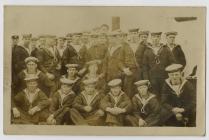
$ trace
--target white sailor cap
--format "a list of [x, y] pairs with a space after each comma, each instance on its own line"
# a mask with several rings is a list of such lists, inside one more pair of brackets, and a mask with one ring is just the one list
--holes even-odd
[[165, 68], [165, 72], [166, 70], [169, 74], [170, 73], [178, 71], [181, 71], [183, 67], [181, 64], [172, 64], [168, 66]]
[[115, 79], [111, 80], [109, 83], [108, 81], [108, 86], [113, 87], [120, 85], [122, 83], [121, 79]]
[[63, 84], [72, 85], [76, 82], [73, 80], [71, 80], [64, 77], [63, 76], [60, 80], [60, 82]]
[[137, 87], [140, 86], [145, 85], [149, 85], [150, 84], [149, 80], [140, 80], [134, 83]]

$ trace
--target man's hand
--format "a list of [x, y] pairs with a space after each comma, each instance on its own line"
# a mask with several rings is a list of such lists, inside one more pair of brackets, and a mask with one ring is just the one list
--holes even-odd
[[50, 115], [47, 119], [47, 124], [51, 125], [55, 125], [56, 124], [56, 120], [54, 119], [54, 115]]
[[133, 74], [130, 70], [129, 68], [124, 68], [123, 71], [125, 74], [129, 76]]
[[41, 110], [40, 109], [38, 106], [36, 106], [32, 108], [28, 111], [29, 115], [33, 115], [37, 112]]
[[183, 117], [181, 113], [177, 113], [176, 115], [176, 119], [179, 121], [182, 121], [183, 119]]
[[115, 107], [114, 109], [116, 110], [117, 114], [125, 113], [126, 111], [126, 109], [124, 108]]
[[104, 111], [100, 109], [94, 114], [100, 116], [104, 116]]
[[140, 118], [138, 122], [139, 127], [141, 127], [146, 125], [146, 122], [142, 119]]
[[13, 108], [12, 110], [13, 112], [14, 118], [19, 118], [20, 117], [20, 113], [18, 109], [17, 108]]
[[56, 77], [54, 75], [50, 73], [46, 73], [46, 77], [47, 75], [48, 79], [52, 80]]
[[92, 107], [90, 106], [85, 106], [84, 109], [86, 112], [90, 112], [92, 109]]

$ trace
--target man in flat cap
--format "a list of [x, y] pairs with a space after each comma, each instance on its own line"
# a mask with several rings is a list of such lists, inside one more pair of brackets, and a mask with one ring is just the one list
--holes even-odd
[[14, 47], [12, 51], [13, 51], [12, 54], [12, 61], [14, 69], [13, 68], [14, 72], [14, 73], [18, 74], [19, 72], [25, 68], [25, 61], [24, 63], [25, 58], [29, 57], [31, 55], [31, 51], [29, 45], [30, 47], [30, 42], [32, 35], [30, 34], [24, 34], [22, 38], [23, 42], [23, 45], [22, 46], [18, 46]]
[[183, 66], [180, 64], [174, 64], [167, 66], [165, 70], [168, 74], [169, 78], [165, 80], [164, 87], [163, 85], [162, 92], [162, 100], [161, 100], [163, 107], [162, 113], [161, 114], [161, 118], [164, 123], [162, 124], [169, 126], [193, 126], [193, 128], [196, 124], [196, 116], [196, 93], [194, 89], [192, 84], [183, 77], [182, 72]]
[[67, 79], [64, 77], [60, 79], [61, 85], [60, 89], [58, 89], [56, 93], [52, 96], [52, 99], [51, 104], [49, 109], [51, 114], [48, 118], [47, 121], [48, 124], [55, 125], [55, 124], [57, 125], [72, 124], [72, 122], [70, 118], [70, 110], [72, 107], [72, 105], [76, 95], [72, 89], [73, 85], [75, 81]]
[[100, 28], [100, 33], [108, 34], [109, 30], [109, 26], [106, 24], [102, 24]]
[[143, 60], [143, 73], [144, 79], [149, 79], [149, 80], [151, 83], [152, 88], [156, 91], [157, 96], [160, 100], [161, 95], [160, 94], [164, 81], [167, 77], [167, 73], [165, 72], [165, 68], [169, 65], [175, 62], [174, 56], [169, 48], [160, 43], [161, 37], [162, 32], [153, 32], [152, 34], [151, 32], [152, 45], [147, 47], [147, 48], [144, 53]]
[[106, 115], [106, 119], [105, 121], [106, 125], [111, 126], [123, 126], [124, 124], [125, 115], [131, 111], [131, 101], [129, 97], [123, 92], [121, 86], [122, 82], [121, 79], [112, 79], [108, 84], [109, 88], [110, 86], [110, 91], [106, 95], [101, 101], [101, 108], [105, 111]]
[[100, 103], [104, 96], [103, 94], [99, 93], [99, 92], [96, 88], [97, 79], [91, 78], [93, 79], [87, 79], [83, 81], [84, 85], [84, 89], [75, 99], [73, 105], [73, 109], [71, 109], [71, 118], [75, 125], [86, 125], [99, 126], [104, 125], [104, 112], [101, 108], [100, 110]]
[[31, 56], [36, 57], [37, 57], [37, 53], [39, 53], [39, 48], [37, 43], [38, 39], [39, 38], [33, 37], [31, 39], [30, 46], [31, 52]]
[[66, 74], [61, 77], [63, 77], [70, 80], [74, 81], [73, 87], [72, 88], [75, 93], [75, 94], [79, 94], [81, 90], [81, 79], [78, 75], [79, 65], [77, 64], [66, 64], [67, 72]]
[[57, 69], [58, 63], [58, 52], [54, 45], [54, 38], [56, 38], [55, 36], [49, 35], [47, 36], [46, 37], [46, 43], [44, 47], [45, 48], [40, 48], [38, 54], [37, 52], [37, 57], [39, 60], [39, 68], [42, 72], [46, 74], [46, 75], [50, 80], [55, 81], [59, 78], [59, 73]]
[[168, 46], [172, 52], [176, 61], [176, 63], [183, 65], [183, 69], [186, 65], [186, 60], [185, 55], [180, 45], [175, 43], [175, 39], [177, 34], [179, 33], [172, 31], [171, 32], [167, 32], [165, 33], [166, 37], [166, 42], [167, 40], [166, 46]]
[[13, 98], [12, 107], [12, 123], [17, 124], [38, 124], [42, 122], [45, 122], [48, 115], [47, 107], [48, 107], [50, 103], [47, 97], [44, 92], [41, 91], [38, 87], [38, 82], [37, 84], [38, 77], [34, 75], [29, 75], [29, 76], [25, 78], [26, 86], [26, 88], [20, 92]]
[[93, 78], [97, 79], [98, 81], [96, 85], [97, 89], [100, 91], [105, 91], [105, 84], [104, 75], [102, 74], [100, 69], [99, 66], [101, 66], [101, 62], [102, 64], [101, 60], [94, 59], [96, 60], [92, 60], [86, 63], [86, 68], [87, 70], [85, 74], [82, 79], [83, 80]]
[[133, 113], [131, 114], [126, 116], [126, 121], [127, 121], [129, 125], [133, 126], [146, 127], [151, 126], [155, 126], [159, 125], [160, 115], [159, 116], [161, 106], [155, 94], [153, 94], [150, 90], [150, 84], [149, 80], [141, 80], [136, 82], [135, 83], [135, 84], [137, 87], [138, 92], [136, 93], [132, 99], [133, 107]]
[[15, 82], [15, 93], [19, 92], [26, 88], [26, 84], [24, 79], [29, 75], [36, 75], [39, 79], [37, 80], [38, 84], [38, 86], [48, 97], [56, 90], [55, 87], [55, 83], [53, 81], [49, 80], [47, 76], [41, 71], [38, 68], [38, 62], [39, 62], [37, 58], [33, 57], [27, 57], [25, 60], [26, 68], [21, 71], [17, 76], [17, 78]]
[[138, 66], [137, 69], [136, 79], [140, 80], [144, 79], [143, 74], [143, 58], [145, 50], [148, 46], [152, 46], [150, 45], [152, 44], [147, 41], [149, 36], [149, 31], [140, 31], [139, 34], [139, 38], [140, 42], [136, 50], [135, 54], [137, 65]]
[[139, 40], [139, 28], [135, 28], [137, 29], [130, 29], [128, 34], [129, 42], [128, 42], [130, 46], [134, 53], [135, 53], [138, 46]]
[[65, 65], [71, 63], [76, 63], [80, 65], [78, 66], [82, 69], [85, 63], [85, 58], [87, 49], [86, 46], [81, 44], [81, 39], [82, 33], [76, 33], [72, 34], [72, 41], [70, 45], [68, 45], [66, 50], [64, 51], [63, 56], [63, 61]]
[[[18, 46], [19, 40], [19, 36], [18, 35], [14, 35], [11, 37], [12, 45], [12, 83], [16, 78], [16, 73], [17, 75], [16, 70], [17, 69], [13, 66], [15, 66], [15, 62], [17, 62], [13, 59], [15, 59], [15, 56], [14, 56], [16, 53], [16, 48], [20, 48], [19, 44]], [[12, 85], [13, 87], [13, 84]]]
[[56, 47], [56, 48], [58, 52], [58, 59], [59, 63], [58, 64], [58, 68], [60, 72], [61, 75], [66, 74], [66, 69], [63, 58], [63, 55], [66, 49], [67, 49], [67, 45], [65, 44], [66, 40], [66, 38], [64, 37], [59, 37], [58, 39], [58, 43]]
[[118, 78], [122, 78], [124, 82], [123, 84], [123, 88], [127, 95], [131, 97], [132, 92], [131, 92], [133, 80], [133, 73], [135, 72], [136, 68], [136, 63], [133, 51], [127, 43], [125, 45], [123, 38], [123, 34], [119, 31], [113, 31], [109, 36], [109, 41], [108, 50], [105, 57], [103, 63], [103, 67], [102, 69], [104, 76], [105, 74], [106, 82], [108, 82], [113, 79]]

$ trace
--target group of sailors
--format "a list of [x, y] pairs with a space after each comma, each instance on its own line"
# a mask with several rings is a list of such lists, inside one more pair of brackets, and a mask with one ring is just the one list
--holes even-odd
[[[178, 33], [173, 31], [164, 33], [166, 38], [166, 43], [161, 43], [162, 32], [157, 32], [141, 31], [138, 29], [131, 29], [126, 33], [120, 30], [109, 31], [109, 25], [103, 24], [99, 29], [88, 32], [69, 33], [64, 37], [59, 37], [52, 35], [41, 35], [33, 38], [32, 34], [24, 34], [22, 37], [22, 44], [19, 45], [20, 38], [17, 34], [12, 36], [12, 92], [11, 96], [12, 104], [12, 111], [11, 122], [15, 124], [37, 124], [60, 125], [79, 125], [108, 126], [137, 126], [141, 127], [150, 126], [195, 126], [196, 118], [196, 92], [195, 85], [188, 80], [184, 75], [184, 69], [186, 65], [185, 55], [180, 45], [176, 44], [175, 39]], [[150, 36], [151, 42], [147, 42]]]

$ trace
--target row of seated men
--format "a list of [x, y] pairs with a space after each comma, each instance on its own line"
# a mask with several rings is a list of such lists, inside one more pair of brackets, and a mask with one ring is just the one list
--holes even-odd
[[[16, 85], [20, 84], [22, 86], [16, 86], [18, 92], [12, 96], [12, 123], [17, 124], [37, 124], [60, 125], [79, 125], [108, 126], [137, 126], [141, 127], [152, 126], [195, 126], [196, 118], [196, 94], [192, 84], [182, 76], [182, 70], [183, 66], [180, 64], [172, 64], [166, 67], [165, 71], [168, 73], [168, 79], [166, 79], [160, 93], [156, 93], [152, 88], [149, 80], [140, 80], [135, 82], [134, 85], [136, 90], [132, 89], [133, 95], [132, 97], [128, 96], [124, 91], [123, 85], [124, 81], [121, 79], [113, 79], [106, 83], [101, 78], [95, 77], [88, 73], [82, 78], [76, 77], [76, 75], [78, 64], [68, 64], [66, 65], [68, 73], [60, 78], [56, 84], [46, 78], [44, 74], [41, 71], [35, 74], [30, 74], [30, 71], [38, 71], [37, 66], [38, 61], [37, 58], [30, 57], [25, 60], [28, 71], [18, 75], [17, 81]], [[97, 67], [94, 66], [100, 62], [95, 60], [88, 63], [90, 71], [94, 71]], [[74, 80], [72, 80], [72, 76], [75, 76]]]

